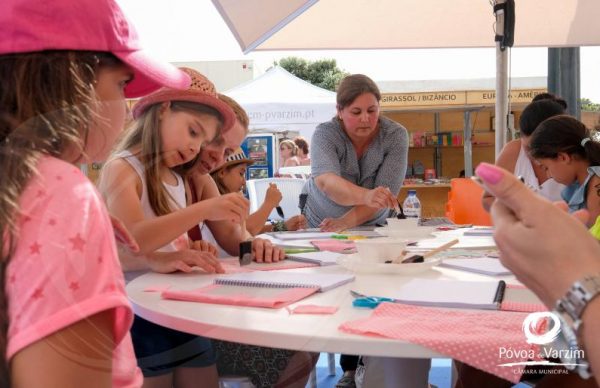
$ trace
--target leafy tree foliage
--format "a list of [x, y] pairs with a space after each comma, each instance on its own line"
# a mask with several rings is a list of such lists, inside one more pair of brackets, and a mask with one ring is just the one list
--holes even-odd
[[316, 86], [329, 90], [334, 91], [342, 79], [349, 74], [338, 68], [335, 59], [323, 59], [315, 61], [308, 61], [302, 58], [296, 57], [287, 57], [282, 59], [278, 62], [275, 62], [274, 65], [278, 65], [285, 69], [296, 76]]
[[592, 101], [587, 98], [583, 98], [580, 100], [581, 106], [581, 110], [584, 111], [600, 111], [600, 104], [592, 102]]

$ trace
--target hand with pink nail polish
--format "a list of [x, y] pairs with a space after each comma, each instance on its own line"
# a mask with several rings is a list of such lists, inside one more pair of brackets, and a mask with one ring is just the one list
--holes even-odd
[[586, 211], [577, 212], [570, 215], [566, 213], [564, 204], [557, 206], [531, 191], [514, 176], [507, 171], [491, 164], [483, 163], [476, 168], [476, 174], [483, 182], [487, 191], [496, 198], [491, 209], [495, 230], [494, 237], [501, 253], [501, 262], [514, 272], [518, 279], [529, 287], [551, 308], [574, 282], [590, 274], [600, 274], [600, 246], [584, 225], [588, 216]]
[[[501, 254], [500, 261], [515, 274], [517, 278], [539, 296], [549, 309], [553, 309], [558, 299], [564, 297], [565, 293], [575, 282], [583, 279], [587, 276], [600, 276], [600, 245], [584, 225], [590, 214], [584, 210], [568, 215], [565, 202], [554, 204], [531, 191], [513, 175], [506, 170], [490, 164], [482, 163], [476, 168], [476, 174], [483, 182], [486, 189], [495, 199], [491, 207], [492, 218], [495, 226], [494, 237]], [[585, 348], [585, 356], [589, 362], [592, 370], [600, 371], [600, 334], [598, 323], [600, 319], [600, 296], [590, 300], [581, 315], [582, 324], [578, 331], [579, 346]], [[600, 376], [596, 373], [596, 383], [600, 383]]]

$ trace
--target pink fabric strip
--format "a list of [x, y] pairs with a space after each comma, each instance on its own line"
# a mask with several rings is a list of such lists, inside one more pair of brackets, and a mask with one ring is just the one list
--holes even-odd
[[[318, 291], [318, 288], [297, 288], [269, 289], [274, 292], [267, 296], [253, 295], [249, 295], [241, 293], [244, 288], [239, 286], [239, 291], [236, 290], [237, 286], [209, 285], [209, 286], [187, 291], [177, 291], [169, 290], [165, 291], [160, 295], [165, 299], [169, 299], [207, 303], [255, 307], [274, 308], [281, 308], [305, 298]], [[233, 291], [228, 294], [222, 293], [227, 288]]]
[[[395, 303], [382, 303], [377, 307], [369, 318], [346, 322], [338, 328], [343, 331], [357, 334], [381, 336], [405, 341], [423, 346], [515, 383], [519, 382], [524, 366], [500, 366], [499, 364], [524, 362], [530, 358], [537, 359], [538, 349], [527, 343], [521, 327], [527, 313], [478, 310], [462, 310], [414, 306]], [[512, 351], [503, 353], [503, 349]]]
[[287, 309], [290, 314], [323, 314], [323, 315], [336, 313], [338, 310], [338, 306], [325, 306], [306, 304], [304, 305], [299, 305], [292, 308], [288, 307]]
[[290, 269], [314, 267], [318, 266], [318, 264], [298, 262], [285, 260], [274, 263], [258, 263], [254, 262], [243, 267], [239, 265], [239, 260], [235, 258], [228, 258], [226, 259], [221, 259], [220, 261], [226, 273], [238, 273], [242, 272], [265, 271], [283, 270]]
[[341, 253], [350, 253], [356, 249], [354, 241], [350, 240], [325, 239], [323, 240], [319, 240], [311, 241], [311, 244], [321, 251], [329, 251]]
[[172, 286], [169, 284], [159, 284], [161, 285], [149, 286], [147, 287], [142, 291], [147, 292], [162, 292], [170, 288]]

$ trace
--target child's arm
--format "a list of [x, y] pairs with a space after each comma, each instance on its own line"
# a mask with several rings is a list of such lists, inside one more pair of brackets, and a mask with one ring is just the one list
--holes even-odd
[[261, 233], [264, 228], [270, 214], [275, 207], [278, 206], [282, 199], [282, 195], [275, 184], [271, 183], [268, 188], [263, 203], [258, 210], [250, 215], [247, 220], [246, 227], [249, 233], [254, 236]]
[[198, 267], [209, 273], [223, 273], [224, 271], [219, 261], [212, 250], [204, 250], [196, 249], [200, 242], [192, 242], [192, 249], [188, 249], [174, 252], [154, 252], [143, 255], [134, 255], [130, 251], [123, 249], [119, 249], [119, 258], [124, 272], [147, 270], [149, 269], [155, 272], [162, 273], [171, 273], [176, 271], [191, 272], [194, 267]]
[[136, 173], [124, 160], [114, 160], [107, 164], [103, 173], [101, 188], [110, 213], [121, 220], [129, 230], [139, 244], [141, 253], [151, 252], [169, 243], [203, 220], [229, 220], [233, 222], [240, 222], [248, 214], [248, 203], [241, 195], [233, 194], [216, 198], [210, 201], [203, 201], [165, 215], [151, 219], [145, 219], [140, 199], [142, 184]]
[[600, 214], [600, 176], [594, 175], [590, 180], [588, 184], [587, 192], [586, 197], [586, 207], [590, 215], [587, 225], [589, 228], [595, 224], [596, 220]]
[[[235, 256], [239, 256], [239, 243], [252, 236], [246, 231], [241, 229], [240, 225], [227, 221], [207, 221], [207, 225], [210, 229], [218, 244], [230, 255]], [[270, 241], [258, 238], [252, 241], [254, 259], [258, 262], [267, 262], [283, 260], [285, 256], [283, 249], [273, 245]], [[199, 186], [196, 191], [202, 193], [202, 197], [198, 200], [203, 201], [210, 200], [220, 195], [217, 187], [214, 181], [208, 174], [192, 181], [195, 186]]]
[[[246, 239], [246, 233], [242, 232], [239, 224], [227, 221], [215, 221], [207, 220], [206, 224], [210, 229], [217, 243], [230, 255], [235, 256], [239, 255], [239, 243]], [[198, 197], [200, 203], [216, 198], [221, 196], [214, 181], [208, 174], [200, 176], [193, 176], [191, 189], [202, 195]]]
[[115, 315], [113, 309], [108, 309], [74, 323], [35, 342], [21, 350], [12, 357], [10, 365], [12, 385], [16, 387], [50, 387], [89, 386], [92, 381], [92, 387], [112, 387], [112, 367], [113, 351], [115, 347], [113, 330]]

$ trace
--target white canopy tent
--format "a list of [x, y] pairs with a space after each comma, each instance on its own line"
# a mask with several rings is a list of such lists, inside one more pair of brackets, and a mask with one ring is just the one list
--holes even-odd
[[296, 131], [309, 140], [317, 124], [331, 119], [335, 115], [336, 93], [315, 86], [293, 75], [279, 66], [275, 66], [259, 77], [229, 90], [223, 93], [235, 99], [249, 114], [251, 130], [266, 129], [275, 132]]
[[[267, 50], [366, 49], [445, 48], [495, 47], [494, 37], [496, 20], [490, 0], [300, 0], [212, 0], [235, 36], [244, 52]], [[600, 2], [596, 0], [516, 0], [516, 24], [514, 34], [514, 45], [520, 47], [558, 47], [600, 45], [600, 24], [597, 19], [600, 14]]]
[[[494, 5], [502, 6], [509, 0], [456, 0], [450, 1], [424, 0], [212, 0], [234, 35], [243, 51], [264, 50], [351, 49], [451, 48], [484, 47], [496, 47], [496, 152], [498, 153], [506, 141], [506, 132], [508, 116], [508, 51], [504, 50], [503, 43], [494, 41], [495, 34], [505, 36], [504, 25], [507, 14], [503, 9], [494, 14]], [[514, 45], [520, 47], [563, 47], [600, 45], [600, 24], [596, 21], [600, 13], [600, 1], [594, 0], [516, 0], [515, 12]], [[465, 160], [470, 152], [470, 147], [465, 146]]]

